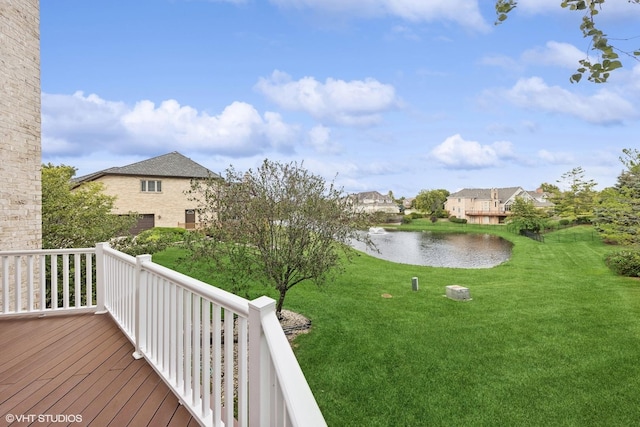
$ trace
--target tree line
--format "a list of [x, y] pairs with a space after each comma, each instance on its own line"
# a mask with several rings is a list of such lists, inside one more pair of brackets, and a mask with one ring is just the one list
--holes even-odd
[[550, 194], [550, 201], [555, 204], [550, 212], [545, 212], [535, 207], [532, 202], [519, 198], [512, 206], [508, 222], [516, 232], [531, 232], [538, 233], [545, 229], [551, 215], [568, 224], [592, 224], [605, 243], [621, 246], [620, 250], [610, 253], [605, 260], [606, 264], [618, 274], [635, 277], [640, 276], [640, 150], [627, 148], [623, 150], [620, 160], [624, 167], [614, 186], [606, 188], [599, 192], [593, 189], [597, 184], [591, 179], [585, 179], [585, 172], [582, 167], [577, 167], [564, 174], [558, 182], [564, 185], [565, 191], [556, 185], [543, 184], [542, 189]]

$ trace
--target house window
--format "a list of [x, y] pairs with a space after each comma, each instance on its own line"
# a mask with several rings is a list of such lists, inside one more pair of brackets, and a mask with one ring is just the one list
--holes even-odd
[[161, 186], [162, 181], [158, 180], [141, 180], [141, 191], [144, 192], [161, 192], [162, 190], [162, 184]]

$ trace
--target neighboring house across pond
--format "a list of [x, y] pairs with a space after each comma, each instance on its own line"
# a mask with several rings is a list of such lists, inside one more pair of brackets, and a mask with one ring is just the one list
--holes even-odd
[[94, 182], [103, 183], [105, 195], [116, 196], [113, 214], [127, 214], [134, 211], [140, 215], [140, 219], [134, 231], [136, 232], [155, 227], [171, 227], [194, 228], [196, 224], [196, 207], [194, 202], [189, 201], [185, 191], [189, 190], [192, 179], [205, 179], [211, 177], [221, 179], [221, 177], [203, 166], [177, 152], [173, 152], [121, 167], [114, 167], [74, 179], [75, 183]]
[[537, 207], [543, 209], [551, 208], [553, 205], [547, 198], [548, 195], [539, 190], [531, 192], [525, 190], [521, 187], [510, 187], [506, 188], [474, 189], [463, 189], [450, 195], [445, 203], [445, 209], [450, 215], [462, 219], [467, 219], [468, 223], [481, 224], [499, 224], [503, 223], [510, 213], [511, 206], [515, 201], [519, 197], [532, 202]]
[[536, 207], [547, 210], [551, 210], [555, 205], [550, 199], [553, 195], [551, 193], [545, 192], [540, 188], [534, 191], [528, 191], [529, 195], [534, 199], [533, 202]]
[[384, 195], [376, 191], [370, 191], [350, 195], [349, 197], [352, 199], [355, 206], [362, 209], [366, 212], [372, 213], [375, 212], [381, 212], [398, 214], [400, 211], [398, 204], [388, 195]]

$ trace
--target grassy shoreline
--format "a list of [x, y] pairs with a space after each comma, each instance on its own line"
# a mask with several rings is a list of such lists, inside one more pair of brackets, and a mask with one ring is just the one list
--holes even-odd
[[[391, 263], [362, 254], [332, 283], [321, 289], [312, 284], [300, 284], [287, 295], [285, 308], [299, 312], [313, 320], [312, 332], [297, 338], [296, 354], [326, 419], [330, 426], [454, 426], [631, 425], [640, 420], [640, 284], [637, 280], [614, 276], [603, 263], [603, 256], [612, 249], [602, 244], [589, 227], [574, 227], [549, 234], [544, 244], [512, 234], [504, 227], [479, 226], [418, 221], [398, 228], [442, 231], [491, 232], [514, 242], [512, 259], [491, 269], [466, 269], [423, 267]], [[469, 287], [473, 301], [455, 302], [443, 297], [445, 285], [458, 284]], [[154, 255], [156, 261], [175, 268], [170, 253]], [[250, 297], [271, 293], [268, 288], [251, 289]], [[411, 291], [411, 277], [420, 279], [420, 291]], [[382, 298], [382, 294], [391, 294], [393, 298]]]

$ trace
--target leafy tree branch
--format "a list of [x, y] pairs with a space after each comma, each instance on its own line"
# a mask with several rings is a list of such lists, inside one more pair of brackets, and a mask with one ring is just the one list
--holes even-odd
[[[597, 23], [597, 17], [602, 10], [602, 6], [607, 0], [562, 0], [560, 6], [566, 9], [583, 13], [580, 29], [584, 38], [590, 39], [587, 51], [592, 50], [596, 53], [595, 60], [590, 59], [588, 53], [585, 59], [579, 60], [580, 65], [570, 79], [571, 83], [579, 83], [585, 74], [588, 80], [595, 83], [603, 83], [607, 81], [613, 71], [624, 66], [620, 60], [620, 53], [636, 61], [640, 61], [640, 48], [629, 51], [618, 48], [600, 28]], [[499, 25], [506, 20], [511, 12], [517, 7], [518, 0], [496, 0], [495, 7], [497, 18], [494, 24]], [[632, 4], [640, 4], [640, 0], [626, 0]]]

